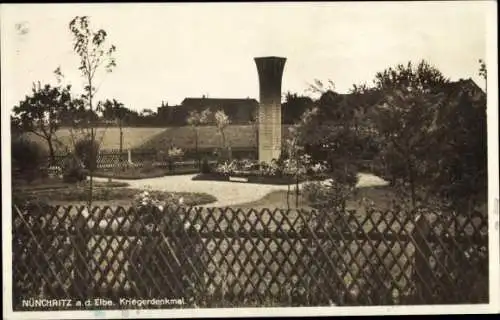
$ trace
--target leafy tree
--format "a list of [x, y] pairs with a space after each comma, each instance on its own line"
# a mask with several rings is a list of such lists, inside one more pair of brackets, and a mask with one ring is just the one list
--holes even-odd
[[485, 83], [485, 87], [486, 93], [487, 95], [487, 69], [486, 64], [483, 59], [479, 59], [480, 66], [479, 71], [479, 75], [484, 78]]
[[386, 92], [396, 89], [411, 91], [418, 91], [428, 93], [436, 93], [442, 91], [444, 85], [450, 82], [438, 69], [431, 65], [426, 60], [422, 60], [415, 66], [410, 60], [406, 65], [400, 64], [395, 67], [391, 67], [381, 72], [376, 73], [374, 83], [376, 89]]
[[456, 210], [460, 211], [470, 210], [483, 201], [487, 191], [487, 130], [486, 107], [486, 95], [469, 94], [465, 89], [450, 97], [446, 106], [440, 113], [436, 121], [436, 127], [432, 141], [435, 148], [431, 153], [435, 155], [432, 170], [431, 182], [429, 188], [431, 192], [438, 195]]
[[187, 121], [188, 125], [190, 125], [193, 129], [195, 137], [195, 150], [198, 163], [199, 167], [200, 165], [199, 152], [198, 148], [199, 134], [199, 126], [206, 124], [210, 121], [211, 111], [207, 108], [201, 112], [195, 111], [197, 110], [192, 110], [189, 114]]
[[412, 208], [416, 206], [418, 200], [422, 200], [423, 195], [418, 193], [428, 185], [430, 176], [432, 171], [430, 165], [433, 161], [430, 157], [434, 156], [433, 152], [437, 147], [433, 138], [437, 113], [447, 102], [444, 90], [449, 82], [440, 71], [425, 61], [421, 61], [416, 67], [410, 62], [405, 66], [401, 64], [394, 68], [389, 68], [375, 75], [375, 88], [381, 92], [382, 100], [370, 112], [370, 118], [382, 148], [380, 155], [389, 166], [389, 170], [397, 184], [403, 187], [402, 191], [408, 190]]
[[120, 155], [123, 151], [123, 123], [127, 114], [128, 109], [124, 107], [124, 104], [117, 101], [118, 100], [112, 99], [114, 100], [106, 100], [102, 106], [102, 110], [103, 118], [107, 120], [112, 120], [117, 122], [118, 124], [120, 135], [120, 141], [119, 145]]
[[[79, 69], [86, 83], [82, 97], [86, 103], [88, 109], [92, 113], [94, 110], [93, 99], [96, 93], [95, 83], [97, 72], [104, 68], [105, 72], [111, 72], [116, 65], [115, 59], [113, 55], [116, 50], [114, 45], [107, 45], [107, 34], [105, 30], [101, 29], [95, 31], [90, 28], [89, 21], [89, 17], [85, 16], [76, 16], [69, 24], [69, 28], [73, 36], [73, 49], [80, 59], [80, 64]], [[92, 203], [93, 181], [93, 170], [91, 166], [89, 173], [90, 178], [89, 199], [89, 207]], [[90, 141], [95, 141], [95, 120], [89, 125]]]
[[288, 92], [285, 97], [285, 101], [282, 106], [283, 113], [282, 114], [283, 118], [282, 123], [285, 124], [291, 124], [295, 123], [299, 121], [302, 114], [308, 109], [314, 106], [314, 101], [310, 97], [304, 96], [300, 96], [296, 93]]
[[147, 108], [145, 108], [141, 111], [140, 115], [143, 117], [147, 117], [146, 118], [150, 117], [154, 117], [155, 116], [155, 112], [151, 109]]
[[396, 178], [395, 182], [409, 191], [412, 206], [415, 207], [418, 199], [418, 192], [420, 188], [425, 186], [428, 179], [430, 157], [434, 155], [431, 151], [435, 148], [433, 138], [434, 133], [433, 129], [436, 110], [445, 103], [442, 95], [433, 95], [417, 91], [402, 89], [387, 92], [383, 103], [373, 109], [371, 115], [377, 129], [378, 137], [382, 144], [381, 156], [385, 158], [389, 166], [390, 173]]
[[[279, 162], [283, 167], [283, 172], [289, 176], [293, 177], [295, 181], [296, 208], [299, 206], [299, 184], [301, 179], [307, 176], [311, 163], [311, 157], [304, 152], [304, 148], [301, 142], [300, 130], [302, 126], [307, 125], [308, 121], [310, 121], [310, 116], [316, 112], [315, 108], [303, 114], [301, 121], [289, 127], [289, 134], [284, 143], [284, 147]], [[291, 192], [290, 184], [287, 184], [287, 207], [290, 207], [289, 201]]]
[[229, 118], [223, 110], [219, 110], [215, 112], [214, 117], [215, 123], [219, 133], [221, 137], [221, 145], [222, 149], [226, 152], [230, 160], [231, 156], [229, 149], [230, 148], [227, 144], [225, 133], [225, 130], [227, 127], [231, 122]]
[[310, 86], [305, 90], [311, 93], [317, 94], [321, 95], [329, 91], [331, 92], [335, 92], [335, 85], [333, 81], [329, 79], [325, 84], [325, 82], [318, 79], [315, 79], [313, 83], [308, 85]]
[[48, 146], [51, 164], [55, 162], [55, 154], [54, 145], [56, 138], [55, 133], [60, 128], [62, 120], [69, 111], [70, 113], [74, 106], [70, 91], [71, 87], [69, 86], [63, 88], [55, 87], [47, 84], [42, 87], [40, 83], [33, 85], [31, 96], [26, 96], [25, 99], [13, 108], [12, 126], [23, 132], [30, 132], [40, 137], [45, 140]]
[[326, 162], [329, 175], [334, 179], [340, 183], [355, 184], [356, 176], [355, 172], [357, 159], [361, 158], [361, 151], [364, 147], [361, 142], [360, 136], [355, 124], [355, 107], [349, 104], [344, 95], [340, 95], [330, 90], [326, 90], [321, 96], [316, 103], [317, 107], [304, 114], [303, 123], [300, 127], [301, 144], [305, 147], [305, 151], [312, 156], [314, 162]]

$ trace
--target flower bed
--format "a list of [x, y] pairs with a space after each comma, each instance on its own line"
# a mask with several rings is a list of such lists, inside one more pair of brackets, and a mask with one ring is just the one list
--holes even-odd
[[[309, 171], [304, 174], [296, 174], [286, 160], [282, 162], [274, 161], [270, 164], [266, 163], [260, 163], [250, 160], [234, 160], [230, 162], [219, 163], [211, 172], [197, 175], [191, 180], [226, 181], [245, 183], [252, 183], [265, 184], [284, 185], [296, 183], [298, 177], [298, 182], [302, 182], [308, 180], [323, 180], [328, 178], [323, 166], [319, 164], [312, 166]], [[230, 178], [244, 178], [245, 181], [240, 180], [236, 181]]]
[[[266, 184], [283, 185], [295, 183], [294, 178], [289, 176], [272, 176], [254, 175], [248, 174], [230, 175], [226, 175], [218, 173], [206, 173], [204, 174], [199, 174], [192, 178], [192, 180], [197, 181], [223, 181], [239, 183], [251, 183]], [[240, 178], [246, 178], [246, 181], [240, 181], [242, 180], [234, 181], [236, 180], [231, 181], [230, 179], [231, 177]]]

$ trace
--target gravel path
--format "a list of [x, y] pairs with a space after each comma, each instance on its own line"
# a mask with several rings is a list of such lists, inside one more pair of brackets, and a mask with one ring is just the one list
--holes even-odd
[[[195, 181], [191, 180], [195, 175], [191, 174], [189, 175], [179, 175], [137, 180], [125, 180], [113, 179], [113, 181], [123, 181], [129, 183], [130, 187], [140, 189], [149, 188], [153, 190], [176, 192], [201, 192], [210, 194], [214, 196], [218, 199], [215, 203], [210, 204], [210, 206], [227, 206], [256, 201], [262, 198], [271, 192], [282, 190], [287, 190], [287, 185], [269, 185], [231, 182], [217, 181]], [[374, 175], [370, 174], [360, 173], [357, 187], [365, 187], [386, 185], [386, 181]], [[107, 178], [93, 178], [98, 181], [107, 181]]]

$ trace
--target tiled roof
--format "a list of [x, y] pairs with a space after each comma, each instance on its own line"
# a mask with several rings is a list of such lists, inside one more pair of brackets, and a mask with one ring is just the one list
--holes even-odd
[[198, 98], [188, 97], [183, 100], [181, 104], [184, 106], [243, 106], [241, 105], [250, 106], [254, 106], [258, 105], [257, 100], [249, 98], [244, 99], [238, 98]]

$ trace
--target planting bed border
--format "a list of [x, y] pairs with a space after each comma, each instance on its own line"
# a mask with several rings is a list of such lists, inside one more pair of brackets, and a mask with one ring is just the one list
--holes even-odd
[[[281, 176], [274, 176], [252, 175], [238, 175], [240, 174], [232, 175], [225, 175], [217, 173], [202, 173], [192, 178], [193, 181], [222, 181], [234, 183], [246, 183], [259, 184], [282, 185], [287, 185], [296, 183], [296, 181], [293, 177]], [[231, 177], [236, 178], [245, 178], [249, 180], [243, 181], [230, 180]], [[299, 180], [299, 182], [303, 182], [305, 180]]]

